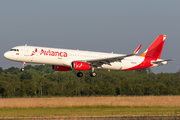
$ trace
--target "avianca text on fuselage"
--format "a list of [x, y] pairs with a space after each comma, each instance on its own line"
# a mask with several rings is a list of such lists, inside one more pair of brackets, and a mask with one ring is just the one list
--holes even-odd
[[[67, 57], [67, 52], [63, 52], [53, 51], [49, 49], [50, 50], [47, 50], [41, 49], [40, 55], [49, 56], [54, 56]], [[29, 56], [32, 56], [38, 53], [36, 52], [38, 51], [37, 48], [35, 48], [35, 52], [34, 52]]]
[[[75, 50], [63, 49], [48, 48], [32, 46], [20, 46], [14, 47], [9, 51], [7, 51], [4, 55], [4, 57], [10, 60], [21, 62], [22, 62], [23, 68], [20, 70], [24, 71], [24, 64], [27, 62], [31, 63], [46, 64], [52, 65], [52, 68], [56, 71], [63, 71], [78, 70], [77, 76], [82, 78], [83, 74], [83, 73], [79, 71], [90, 70], [91, 68], [92, 72], [91, 71], [90, 76], [95, 77], [97, 73], [93, 71], [96, 69], [100, 69], [117, 70], [119, 71], [132, 70], [144, 69], [150, 67], [155, 67], [167, 64], [169, 60], [170, 61], [174, 59], [168, 59], [166, 60], [160, 59], [161, 54], [164, 44], [166, 37], [166, 35], [159, 35], [143, 54], [136, 56], [136, 55], [139, 51], [141, 47], [141, 45], [131, 54], [123, 55], [125, 54], [118, 54], [95, 52]], [[58, 56], [56, 57], [49, 57], [51, 56]]]

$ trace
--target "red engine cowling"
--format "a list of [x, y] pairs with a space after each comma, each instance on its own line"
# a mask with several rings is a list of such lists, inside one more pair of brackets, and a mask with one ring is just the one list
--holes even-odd
[[69, 67], [56, 65], [52, 65], [52, 69], [55, 71], [70, 71], [72, 69]]
[[77, 70], [89, 70], [90, 69], [90, 65], [87, 63], [75, 61], [73, 62], [72, 63], [72, 69]]

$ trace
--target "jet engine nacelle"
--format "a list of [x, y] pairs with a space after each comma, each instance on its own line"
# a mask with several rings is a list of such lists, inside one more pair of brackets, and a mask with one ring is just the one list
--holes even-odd
[[75, 70], [90, 70], [90, 65], [87, 63], [83, 62], [73, 61], [72, 64], [72, 69]]
[[70, 71], [72, 69], [69, 67], [56, 65], [52, 65], [52, 69], [55, 71]]

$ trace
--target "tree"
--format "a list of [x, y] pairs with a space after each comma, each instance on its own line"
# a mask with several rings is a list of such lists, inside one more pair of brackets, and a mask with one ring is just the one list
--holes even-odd
[[8, 97], [13, 96], [13, 88], [11, 84], [5, 81], [0, 81], [0, 95], [3, 97]]
[[32, 74], [26, 71], [25, 71], [21, 74], [20, 79], [21, 82], [26, 79], [32, 79], [33, 78]]
[[45, 82], [44, 80], [43, 88], [44, 94], [50, 96], [57, 95], [56, 92], [57, 94], [56, 89], [58, 87], [56, 87], [54, 82], [47, 80]]
[[0, 75], [3, 71], [3, 70], [1, 66], [0, 69]]
[[121, 84], [121, 87], [122, 91], [121, 95], [131, 95], [132, 93], [130, 84], [129, 80], [123, 80]]

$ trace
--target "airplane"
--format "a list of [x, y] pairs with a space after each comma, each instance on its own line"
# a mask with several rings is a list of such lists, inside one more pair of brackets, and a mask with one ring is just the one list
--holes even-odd
[[52, 48], [33, 46], [17, 46], [4, 53], [5, 58], [13, 61], [22, 62], [22, 66], [21, 71], [24, 71], [24, 67], [26, 63], [47, 64], [52, 65], [53, 70], [56, 71], [63, 71], [78, 70], [77, 75], [78, 77], [82, 77], [83, 75], [84, 74], [80, 71], [91, 70], [93, 71], [90, 74], [91, 77], [95, 77], [97, 74], [94, 69], [101, 69], [114, 70], [121, 71], [134, 70], [143, 69], [151, 67], [155, 67], [167, 64], [169, 60], [170, 61], [175, 60], [173, 59], [168, 59], [166, 60], [160, 59], [161, 53], [166, 39], [166, 35], [159, 35], [155, 40], [143, 54], [139, 55], [137, 55], [142, 45], [141, 45], [131, 54], [118, 54], [110, 53], [96, 52], [86, 51], [76, 50], [64, 49]]

